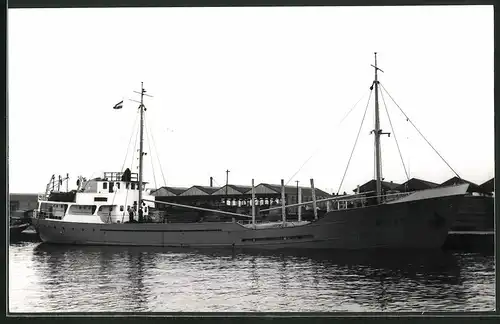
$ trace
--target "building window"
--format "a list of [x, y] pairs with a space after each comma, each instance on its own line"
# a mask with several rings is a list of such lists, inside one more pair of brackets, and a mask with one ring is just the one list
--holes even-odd
[[130, 187], [130, 183], [126, 183], [126, 189], [129, 189]]
[[103, 189], [107, 189], [107, 182], [103, 182]]
[[120, 189], [120, 183], [117, 182], [116, 185], [117, 189]]
[[131, 185], [131, 189], [134, 190], [135, 190], [135, 185], [133, 182]]

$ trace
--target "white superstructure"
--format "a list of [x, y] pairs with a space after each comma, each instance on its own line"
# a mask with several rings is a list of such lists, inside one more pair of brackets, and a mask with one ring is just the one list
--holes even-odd
[[[39, 199], [38, 217], [43, 217], [49, 219], [70, 222], [101, 223], [121, 223], [130, 221], [131, 213], [134, 220], [138, 222], [139, 214], [139, 184], [136, 174], [131, 174], [127, 178], [127, 173], [117, 172], [105, 172], [103, 177], [96, 178], [85, 181], [79, 180], [77, 190], [66, 192], [52, 192], [48, 195]], [[143, 217], [149, 216], [149, 209], [154, 207], [154, 203], [143, 201]], [[146, 183], [142, 183], [142, 195], [143, 199], [155, 200], [145, 188]]]

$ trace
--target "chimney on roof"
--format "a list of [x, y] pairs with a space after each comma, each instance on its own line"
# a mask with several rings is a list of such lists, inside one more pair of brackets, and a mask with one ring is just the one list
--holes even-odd
[[213, 187], [213, 177], [210, 177], [210, 187]]

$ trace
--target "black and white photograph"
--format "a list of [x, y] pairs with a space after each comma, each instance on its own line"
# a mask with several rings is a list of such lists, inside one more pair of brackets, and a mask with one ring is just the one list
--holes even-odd
[[494, 6], [335, 6], [64, 8], [7, 9], [7, 123], [8, 191], [7, 314], [124, 313], [300, 313], [495, 312], [494, 147]]

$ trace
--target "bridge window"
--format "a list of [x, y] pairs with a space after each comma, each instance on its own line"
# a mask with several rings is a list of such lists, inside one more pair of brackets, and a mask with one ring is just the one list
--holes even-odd
[[84, 205], [71, 205], [69, 209], [69, 213], [79, 215], [91, 215], [95, 212], [96, 206]]

